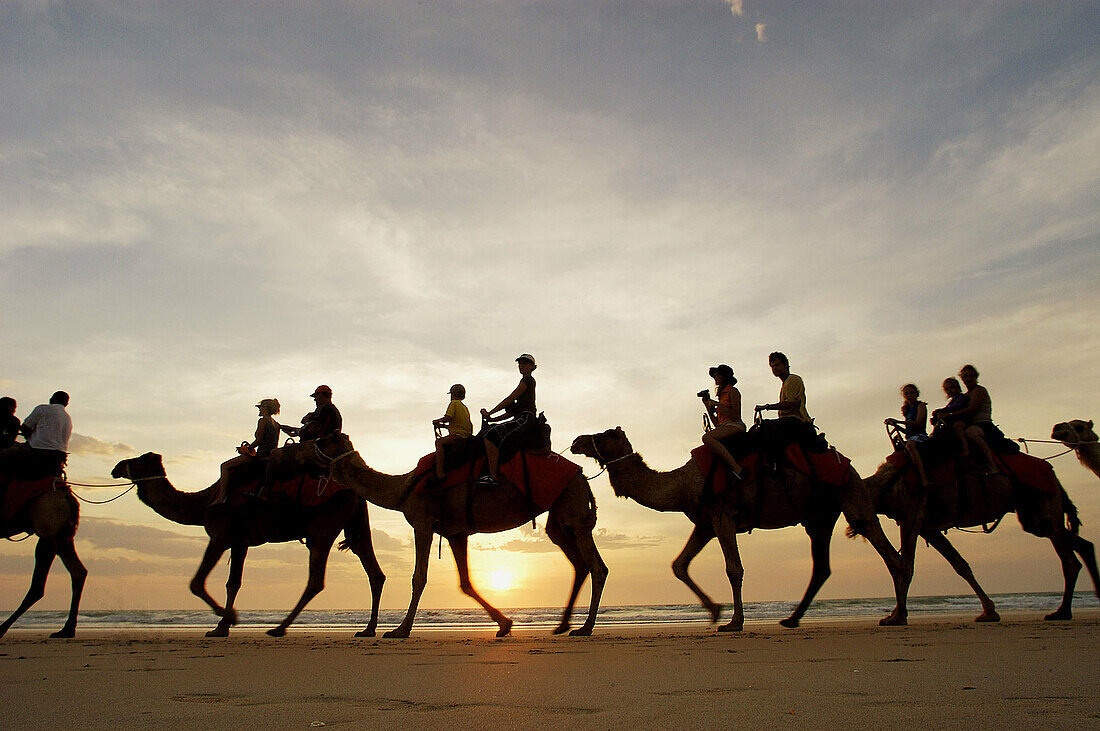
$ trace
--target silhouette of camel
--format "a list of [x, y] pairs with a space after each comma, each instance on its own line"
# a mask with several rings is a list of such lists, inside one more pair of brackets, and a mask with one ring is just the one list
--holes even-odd
[[[770, 529], [802, 524], [810, 538], [813, 564], [810, 582], [801, 601], [790, 616], [780, 622], [785, 627], [795, 627], [830, 574], [829, 549], [833, 529], [842, 511], [851, 527], [870, 541], [884, 561], [892, 577], [899, 606], [903, 607], [912, 571], [904, 565], [881, 528], [871, 498], [854, 468], [843, 488], [815, 484], [802, 472], [785, 466], [776, 476], [768, 476], [758, 494], [756, 515], [738, 515], [730, 492], [720, 496], [704, 496], [704, 477], [691, 459], [682, 467], [665, 473], [650, 469], [634, 450], [621, 427], [595, 434], [577, 436], [569, 451], [594, 458], [607, 470], [615, 495], [630, 498], [649, 508], [663, 512], [683, 512], [694, 525], [690, 538], [672, 566], [674, 575], [695, 593], [716, 623], [721, 617], [721, 605], [713, 601], [689, 576], [688, 569], [693, 558], [716, 536], [720, 542], [734, 598], [733, 618], [718, 631], [742, 631], [744, 622], [742, 599], [743, 570], [737, 544], [737, 533], [755, 529]], [[906, 624], [905, 611], [882, 620], [881, 624]]]
[[[1078, 535], [1080, 523], [1076, 508], [1060, 484], [1055, 494], [1014, 482], [1004, 474], [982, 475], [978, 466], [972, 459], [959, 459], [956, 481], [950, 483], [936, 482], [926, 495], [902, 478], [911, 465], [907, 463], [899, 466], [886, 462], [864, 482], [875, 499], [879, 512], [898, 521], [902, 534], [917, 533], [943, 556], [974, 591], [984, 610], [975, 620], [979, 622], [1000, 621], [994, 605], [975, 578], [969, 565], [943, 533], [950, 528], [967, 528], [997, 524], [1006, 513], [1015, 512], [1023, 530], [1036, 536], [1049, 538], [1061, 562], [1065, 583], [1063, 598], [1058, 609], [1045, 617], [1049, 620], [1067, 620], [1072, 618], [1071, 606], [1074, 589], [1081, 564], [1073, 554], [1078, 552], [1087, 567], [1100, 598], [1100, 582], [1093, 544]], [[913, 547], [903, 549], [903, 560], [913, 562], [913, 554], [904, 554]]]
[[[415, 561], [410, 605], [400, 625], [385, 633], [385, 637], [409, 637], [418, 605], [426, 584], [429, 555], [434, 532], [446, 538], [451, 548], [459, 574], [461, 590], [483, 607], [498, 626], [497, 637], [510, 634], [513, 622], [478, 594], [470, 581], [467, 550], [469, 536], [478, 533], [495, 533], [519, 527], [533, 519], [525, 494], [506, 486], [492, 489], [467, 485], [454, 487], [433, 498], [412, 491], [413, 472], [402, 475], [389, 475], [375, 471], [367, 466], [346, 435], [338, 434], [317, 442], [317, 449], [300, 449], [294, 453], [303, 460], [331, 468], [333, 479], [356, 490], [361, 497], [380, 507], [400, 511], [414, 531]], [[587, 618], [582, 626], [569, 632], [573, 636], [591, 635], [608, 571], [593, 541], [592, 532], [596, 522], [596, 504], [587, 481], [578, 472], [549, 509], [545, 528], [547, 535], [563, 552], [574, 568], [575, 575], [568, 602], [554, 635], [569, 630], [574, 603], [586, 577], [592, 576], [591, 602]]]
[[[328, 556], [336, 538], [343, 529], [345, 540], [340, 546], [349, 548], [356, 554], [368, 575], [372, 594], [372, 610], [368, 626], [355, 635], [359, 637], [374, 637], [382, 588], [386, 578], [374, 554], [365, 502], [350, 491], [341, 491], [322, 504], [314, 507], [301, 506], [288, 501], [256, 500], [239, 507], [209, 504], [216, 494], [217, 484], [198, 492], [180, 492], [168, 481], [160, 454], [147, 453], [139, 457], [120, 461], [112, 471], [113, 478], [142, 479], [137, 489], [139, 499], [163, 517], [183, 525], [203, 525], [210, 539], [198, 569], [190, 584], [190, 590], [210, 606], [221, 619], [215, 628], [206, 634], [210, 637], [224, 637], [237, 622], [234, 602], [241, 585], [244, 562], [249, 546], [304, 539], [309, 551], [309, 574], [306, 587], [298, 603], [281, 623], [266, 633], [280, 638], [310, 600], [323, 589]], [[205, 589], [206, 579], [226, 550], [231, 551], [226, 606], [221, 607]]]
[[11, 520], [4, 523], [1, 530], [4, 537], [10, 537], [24, 532], [36, 535], [35, 564], [29, 589], [22, 602], [9, 618], [0, 625], [0, 637], [4, 636], [14, 622], [44, 595], [48, 573], [55, 557], [60, 557], [71, 577], [72, 595], [68, 617], [62, 629], [50, 635], [51, 638], [69, 638], [74, 637], [80, 600], [88, 572], [76, 553], [74, 540], [79, 521], [79, 505], [69, 490], [51, 490], [30, 501]]

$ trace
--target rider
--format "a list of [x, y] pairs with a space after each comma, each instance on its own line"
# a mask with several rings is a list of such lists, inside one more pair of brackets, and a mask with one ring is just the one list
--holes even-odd
[[782, 381], [777, 403], [759, 405], [755, 406], [755, 413], [771, 410], [778, 411], [778, 418], [769, 422], [769, 427], [773, 439], [785, 443], [801, 439], [813, 432], [812, 421], [807, 411], [805, 386], [801, 377], [790, 372], [789, 361], [785, 354], [777, 351], [769, 354], [769, 364], [773, 374]]
[[283, 425], [279, 428], [290, 436], [298, 437], [302, 441], [327, 437], [342, 432], [342, 417], [338, 409], [332, 402], [332, 389], [326, 385], [319, 385], [310, 396], [315, 400], [316, 409], [302, 418], [302, 427], [294, 427]]
[[461, 384], [455, 384], [448, 390], [451, 400], [444, 415], [432, 422], [434, 427], [447, 427], [448, 435], [437, 438], [435, 442], [435, 457], [436, 477], [442, 479], [444, 476], [444, 446], [472, 436], [472, 423], [469, 410], [462, 401], [466, 395], [466, 388]]
[[729, 467], [731, 475], [737, 480], [741, 479], [741, 467], [722, 443], [722, 439], [746, 432], [746, 426], [741, 417], [741, 393], [735, 386], [737, 380], [731, 367], [724, 363], [709, 369], [709, 374], [714, 380], [717, 400], [711, 399], [706, 391], [700, 394], [704, 405], [716, 426], [705, 433], [701, 441]]
[[226, 501], [231, 469], [258, 459], [267, 459], [272, 451], [278, 447], [280, 426], [273, 417], [280, 412], [280, 404], [276, 398], [262, 399], [256, 406], [260, 412], [254, 439], [251, 443], [244, 443], [237, 448], [239, 455], [226, 461], [221, 464], [217, 495], [212, 504], [220, 504]]
[[12, 397], [0, 397], [0, 450], [9, 448], [13, 446], [19, 433], [21, 422], [15, 415], [17, 403]]
[[484, 419], [491, 421], [495, 413], [503, 410], [508, 418], [488, 427], [483, 433], [489, 472], [493, 480], [501, 482], [498, 472], [499, 448], [507, 438], [527, 429], [536, 421], [536, 383], [531, 374], [537, 367], [534, 357], [526, 352], [515, 358], [521, 377], [520, 382], [513, 391], [491, 410], [481, 409], [481, 413]]
[[917, 469], [922, 487], [928, 487], [931, 483], [925, 470], [918, 448], [919, 444], [926, 443], [930, 440], [927, 433], [927, 404], [919, 400], [919, 388], [914, 384], [910, 383], [903, 386], [901, 392], [904, 400], [901, 409], [903, 420], [889, 418], [885, 419], [885, 424], [900, 427], [906, 436], [905, 447], [911, 460]]
[[[944, 407], [934, 410], [931, 415], [934, 424], [938, 423], [953, 430], [956, 435], [961, 446], [959, 457], [969, 457], [969, 448], [965, 433], [968, 422], [966, 415], [957, 414], [968, 405], [969, 399], [967, 394], [963, 393], [959, 381], [952, 376], [943, 381], [942, 388], [949, 401]], [[933, 436], [938, 436], [937, 430], [933, 430]]]
[[979, 373], [973, 365], [966, 364], [960, 370], [958, 375], [967, 389], [968, 405], [954, 414], [958, 417], [969, 418], [969, 423], [964, 434], [971, 444], [976, 445], [985, 458], [988, 465], [982, 474], [989, 476], [1000, 474], [989, 442], [996, 444], [1005, 439], [1003, 432], [992, 422], [992, 406], [989, 394], [985, 387], [978, 385]]
[[0, 474], [25, 479], [39, 479], [45, 477], [60, 477], [67, 458], [67, 454], [72, 428], [72, 421], [65, 408], [69, 402], [69, 395], [63, 391], [57, 391], [51, 397], [49, 403], [36, 406], [19, 427], [19, 431], [26, 439], [26, 443], [13, 446], [0, 453]]

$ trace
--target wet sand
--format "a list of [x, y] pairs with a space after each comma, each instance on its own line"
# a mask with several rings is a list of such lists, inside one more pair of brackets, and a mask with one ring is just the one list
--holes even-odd
[[1079, 728], [1100, 726], [1100, 610], [1086, 609], [1069, 623], [1049, 623], [1034, 615], [1007, 616], [1000, 624], [974, 624], [969, 617], [918, 618], [907, 628], [881, 628], [869, 620], [811, 623], [793, 631], [761, 623], [738, 635], [720, 635], [702, 625], [599, 630], [593, 638], [556, 637], [521, 629], [501, 641], [484, 632], [423, 631], [409, 640], [355, 639], [348, 633], [298, 631], [277, 640], [257, 632], [239, 632], [229, 639], [208, 639], [192, 631], [86, 632], [71, 641], [46, 640], [44, 631], [14, 629], [0, 643], [0, 694], [5, 728], [249, 728], [371, 727], [608, 728], [759, 725], [844, 726], [857, 728], [1030, 726]]

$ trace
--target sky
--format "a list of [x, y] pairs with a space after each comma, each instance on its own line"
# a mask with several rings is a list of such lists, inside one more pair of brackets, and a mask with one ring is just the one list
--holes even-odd
[[[313, 387], [330, 384], [349, 435], [372, 468], [403, 474], [432, 448], [431, 419], [443, 415], [451, 383], [466, 384], [471, 411], [495, 405], [516, 383], [515, 356], [536, 355], [539, 405], [554, 426], [554, 448], [564, 451], [575, 436], [620, 425], [654, 469], [679, 468], [701, 436], [698, 390], [711, 386], [710, 365], [731, 364], [747, 407], [778, 398], [767, 353], [782, 350], [806, 383], [809, 413], [864, 476], [890, 451], [881, 420], [898, 414], [900, 385], [915, 381], [933, 408], [944, 402], [939, 383], [965, 363], [976, 363], [994, 401], [994, 417], [1008, 435], [1044, 439], [1059, 420], [1097, 418], [1100, 250], [1100, 13], [1094, 2], [801, 3], [706, 0], [655, 2], [44, 2], [12, 0], [0, 6], [0, 391], [17, 399], [21, 417], [59, 388], [72, 394], [71, 479], [106, 483], [115, 461], [147, 451], [162, 453], [174, 484], [190, 491], [210, 484], [239, 441], [251, 438], [259, 398], [278, 397], [286, 424], [309, 412]], [[203, 532], [161, 519], [132, 495], [104, 506], [84, 505], [76, 547], [90, 570], [84, 608], [202, 608], [186, 589], [204, 545]], [[668, 569], [691, 529], [684, 515], [657, 513], [612, 495], [606, 475], [591, 481], [599, 508], [597, 543], [610, 570], [604, 604], [689, 603], [695, 599]], [[539, 527], [472, 539], [471, 571], [487, 598], [501, 606], [562, 604], [573, 572]], [[1052, 548], [1008, 519], [993, 536], [951, 534], [989, 592], [1061, 590], [1061, 572]], [[746, 600], [798, 601], [810, 574], [808, 541], [800, 527], [742, 535]], [[305, 583], [305, 547], [287, 543], [250, 551], [239, 608], [291, 607]], [[889, 576], [871, 546], [839, 535], [824, 598], [892, 595]], [[406, 606], [412, 565], [411, 531], [398, 513], [372, 507], [369, 513], [387, 583], [382, 607]], [[368, 608], [369, 586], [354, 558], [340, 553], [313, 608]], [[1054, 463], [1092, 538], [1100, 513], [1095, 478], [1068, 456]], [[33, 540], [0, 551], [0, 605], [14, 607], [29, 581]], [[969, 588], [922, 545], [912, 594], [965, 594]], [[423, 607], [468, 607], [447, 556], [431, 562]], [[712, 545], [693, 565], [694, 577], [720, 602], [732, 597], [718, 549]], [[56, 566], [41, 608], [68, 606], [68, 578]], [[84, 489], [82, 495], [103, 500], [118, 489]], [[220, 593], [224, 566], [208, 582]]]

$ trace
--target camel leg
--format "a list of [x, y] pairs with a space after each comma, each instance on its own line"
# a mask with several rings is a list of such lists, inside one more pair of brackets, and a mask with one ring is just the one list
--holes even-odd
[[938, 531], [931, 530], [920, 533], [922, 537], [949, 562], [959, 576], [963, 578], [972, 588], [981, 603], [984, 612], [975, 619], [976, 622], [999, 622], [1000, 618], [991, 599], [978, 583], [968, 563], [944, 535]]
[[228, 547], [219, 541], [211, 539], [205, 551], [204, 555], [196, 572], [190, 583], [190, 591], [210, 606], [216, 615], [220, 617], [224, 615], [225, 611], [213, 598], [207, 591], [205, 587], [205, 581]]
[[903, 626], [907, 624], [907, 594], [912, 575], [911, 564], [907, 572], [900, 555], [893, 547], [883, 531], [876, 514], [867, 516], [846, 513], [845, 518], [855, 533], [866, 538], [880, 555], [891, 575], [895, 587], [896, 605], [894, 611], [879, 623], [884, 626]]
[[801, 618], [807, 610], [813, 599], [831, 574], [830, 561], [830, 544], [836, 517], [825, 523], [806, 524], [805, 528], [811, 543], [812, 570], [809, 584], [803, 598], [790, 616], [779, 623], [783, 626], [789, 628], [798, 627]]
[[1076, 535], [1072, 535], [1072, 541], [1074, 550], [1078, 553], [1088, 570], [1094, 584], [1094, 588], [1099, 599], [1100, 597], [1100, 571], [1099, 573], [1093, 543]]
[[87, 575], [87, 571], [78, 556], [72, 539], [70, 538], [57, 548], [57, 553], [71, 576], [72, 593], [70, 608], [67, 620], [62, 629], [50, 635], [51, 638], [70, 638], [75, 635], [75, 631], [80, 600]]
[[1072, 618], [1072, 612], [1071, 607], [1074, 589], [1081, 565], [1074, 554], [1072, 536], [1067, 530], [1061, 529], [1053, 534], [1050, 539], [1061, 561], [1065, 582], [1065, 587], [1062, 602], [1056, 611], [1045, 616], [1045, 620], [1068, 620]]
[[206, 637], [224, 637], [228, 636], [230, 628], [238, 623], [238, 618], [234, 606], [236, 597], [242, 584], [243, 569], [248, 549], [246, 545], [233, 545], [230, 550], [230, 564], [229, 573], [226, 585], [227, 599], [222, 617], [215, 629], [206, 633]]
[[743, 629], [744, 621], [744, 613], [742, 599], [742, 587], [744, 572], [738, 550], [735, 520], [719, 517], [715, 528], [715, 532], [723, 552], [727, 573], [733, 592], [733, 617], [729, 623], [718, 627], [718, 632], [738, 632]]
[[328, 557], [336, 535], [331, 535], [313, 542], [309, 547], [309, 573], [306, 587], [300, 599], [287, 617], [277, 626], [267, 631], [268, 636], [281, 637], [285, 635], [288, 627], [297, 617], [312, 598], [323, 590]]
[[567, 603], [563, 611], [560, 624], [551, 632], [556, 635], [564, 633], [570, 629], [571, 625], [570, 621], [577, 596], [590, 573], [589, 569], [574, 540], [565, 534], [563, 529], [551, 515], [546, 522], [545, 531], [550, 540], [561, 549], [574, 568], [574, 578]]
[[385, 633], [382, 637], [389, 638], [407, 638], [410, 634], [419, 601], [426, 585], [430, 552], [434, 534], [429, 528], [414, 528], [415, 566], [412, 581], [412, 594], [409, 607], [406, 615], [399, 626]]
[[675, 576], [686, 585], [699, 599], [704, 607], [710, 614], [712, 624], [718, 622], [721, 616], [722, 605], [712, 600], [691, 578], [688, 571], [691, 562], [715, 536], [714, 527], [695, 524], [693, 530], [681, 552], [672, 563], [672, 570]]
[[[376, 633], [378, 615], [383, 587], [386, 577], [378, 561], [373, 547], [369, 524], [365, 519], [360, 532], [348, 545], [359, 559], [368, 576], [372, 595], [372, 608], [369, 622], [366, 627], [355, 634], [356, 637], [374, 637]], [[348, 534], [345, 528], [345, 537]], [[366, 516], [366, 508], [363, 515]]]
[[590, 609], [585, 622], [581, 627], [571, 631], [569, 636], [590, 636], [594, 627], [608, 570], [599, 553], [592, 536], [591, 527], [578, 531], [576, 537], [577, 548], [588, 567], [592, 579]]
[[510, 632], [513, 622], [485, 600], [473, 587], [469, 576], [468, 557], [468, 536], [461, 534], [447, 539], [456, 563], [460, 581], [460, 588], [464, 594], [472, 598], [486, 610], [492, 620], [500, 626], [495, 636], [500, 637], [507, 636]]
[[44, 596], [46, 581], [50, 568], [56, 555], [52, 542], [43, 538], [39, 538], [35, 550], [35, 564], [29, 589], [22, 602], [10, 617], [0, 625], [0, 638], [4, 635], [20, 616]]

